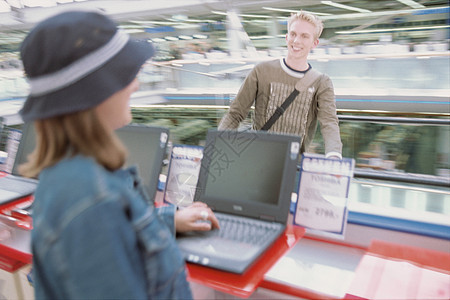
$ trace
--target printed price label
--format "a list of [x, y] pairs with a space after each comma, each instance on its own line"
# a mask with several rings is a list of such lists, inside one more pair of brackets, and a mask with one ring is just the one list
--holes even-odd
[[177, 145], [173, 147], [167, 180], [164, 198], [166, 201], [179, 206], [187, 206], [193, 203], [197, 181], [201, 165], [201, 160], [203, 155], [201, 147], [185, 145]]
[[332, 159], [328, 159], [323, 156], [303, 154], [298, 196], [294, 219], [295, 224], [318, 231], [322, 231], [340, 235], [344, 235], [347, 217], [347, 205], [348, 191], [353, 172], [354, 161], [350, 159], [338, 160]]

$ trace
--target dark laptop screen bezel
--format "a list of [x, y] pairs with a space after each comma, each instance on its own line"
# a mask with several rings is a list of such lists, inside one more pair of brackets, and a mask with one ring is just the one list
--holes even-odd
[[[169, 137], [169, 128], [139, 124], [131, 124], [116, 130], [116, 132], [128, 151], [126, 166], [136, 165], [139, 170], [139, 174], [143, 182], [151, 201], [153, 201], [156, 194], [160, 175], [162, 171], [163, 161], [166, 155], [167, 144]], [[148, 141], [155, 148], [150, 153], [154, 152], [153, 158], [148, 156], [148, 149], [137, 149], [136, 147], [141, 141], [142, 136], [151, 139]], [[145, 160], [153, 160], [149, 169], [142, 169], [147, 164]]]
[[29, 122], [23, 124], [21, 128], [22, 133], [21, 138], [15, 157], [11, 174], [16, 176], [20, 176], [18, 169], [20, 165], [28, 161], [28, 156], [32, 153], [35, 148], [36, 142], [36, 135], [33, 123]]
[[[290, 206], [292, 193], [295, 189], [295, 182], [300, 144], [301, 140], [299, 136], [271, 133], [263, 131], [245, 131], [247, 132], [208, 130], [201, 167], [196, 189], [195, 200], [207, 203], [214, 211], [236, 215], [240, 215], [260, 219], [264, 219], [274, 221], [280, 223], [286, 223]], [[206, 186], [208, 178], [208, 171], [215, 159], [208, 159], [215, 156], [214, 151], [221, 152], [215, 147], [217, 139], [227, 139], [231, 141], [237, 137], [243, 145], [247, 142], [250, 143], [252, 140], [257, 139], [265, 143], [280, 143], [285, 144], [284, 166], [282, 170], [281, 183], [278, 193], [278, 202], [275, 204], [240, 201], [209, 196], [205, 194]], [[297, 153], [292, 156], [292, 144], [296, 142]], [[232, 136], [238, 134], [239, 136]]]

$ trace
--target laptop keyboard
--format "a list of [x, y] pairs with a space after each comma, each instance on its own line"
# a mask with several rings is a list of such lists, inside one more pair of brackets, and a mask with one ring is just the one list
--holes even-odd
[[261, 245], [268, 241], [266, 240], [273, 235], [273, 233], [280, 229], [281, 225], [276, 223], [271, 223], [258, 220], [239, 217], [229, 215], [215, 214], [220, 224], [220, 230], [213, 230], [214, 234], [224, 239], [231, 240], [254, 245]]
[[214, 213], [220, 224], [220, 229], [215, 229], [208, 231], [191, 231], [177, 236], [177, 242], [186, 260], [186, 261], [216, 268], [218, 269], [235, 273], [242, 273], [277, 239], [284, 230], [285, 226], [284, 224], [216, 212]]
[[35, 191], [37, 185], [37, 181], [32, 179], [24, 178], [8, 174], [4, 177], [0, 177], [0, 204], [1, 204], [23, 197], [30, 195]]
[[29, 191], [30, 193], [34, 192], [35, 189], [37, 185], [37, 181], [33, 179], [25, 178], [12, 175], [9, 174], [3, 177], [0, 177], [0, 189], [14, 192], [18, 192]]

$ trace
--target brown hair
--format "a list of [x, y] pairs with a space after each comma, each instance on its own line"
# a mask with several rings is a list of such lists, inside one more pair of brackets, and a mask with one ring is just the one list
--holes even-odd
[[301, 11], [296, 13], [292, 13], [288, 20], [287, 27], [287, 31], [289, 32], [291, 24], [295, 21], [299, 20], [303, 20], [308, 22], [314, 26], [316, 30], [315, 33], [314, 38], [317, 39], [319, 38], [323, 30], [323, 22], [315, 15], [307, 12]]
[[101, 165], [110, 170], [114, 170], [118, 169], [124, 165], [127, 153], [125, 148], [114, 132], [109, 132], [100, 121], [97, 116], [94, 109], [88, 110], [41, 120], [34, 121], [36, 136], [36, 146], [34, 150], [30, 155], [27, 162], [20, 166], [19, 170], [23, 176], [36, 177], [43, 169], [55, 164], [67, 155], [73, 156], [79, 154], [93, 157]]

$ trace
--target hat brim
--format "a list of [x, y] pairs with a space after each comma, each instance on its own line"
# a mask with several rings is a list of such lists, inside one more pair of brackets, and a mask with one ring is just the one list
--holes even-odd
[[[99, 68], [76, 82], [59, 90], [44, 95], [34, 96], [29, 94], [24, 105], [20, 111], [20, 114], [24, 122], [26, 122], [54, 117], [85, 110], [92, 108], [98, 105], [115, 93], [126, 87], [130, 83], [134, 80], [143, 64], [154, 55], [155, 51], [154, 47], [149, 42], [130, 39], [120, 52], [114, 56]], [[61, 101], [66, 105], [61, 105]]]

